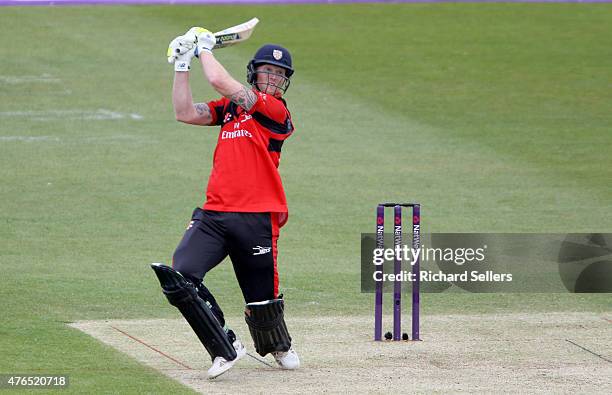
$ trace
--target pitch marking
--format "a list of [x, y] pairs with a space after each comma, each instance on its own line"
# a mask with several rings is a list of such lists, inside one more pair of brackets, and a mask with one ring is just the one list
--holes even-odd
[[568, 342], [600, 358], [607, 362], [612, 363], [612, 360], [609, 359], [600, 354], [598, 354], [576, 343], [568, 339], [564, 339]]
[[135, 337], [120, 329], [113, 326], [110, 327], [119, 332], [133, 340], [143, 345], [165, 357], [171, 360], [177, 364], [184, 367], [189, 370], [193, 370], [192, 368], [180, 361], [159, 350], [154, 347]]
[[125, 113], [111, 111], [106, 109], [99, 109], [97, 110], [59, 110], [37, 111], [8, 111], [0, 112], [0, 118], [17, 117], [23, 117], [35, 121], [69, 120], [116, 120], [129, 118], [136, 120], [141, 120], [145, 118], [141, 115], [136, 113], [125, 114]]

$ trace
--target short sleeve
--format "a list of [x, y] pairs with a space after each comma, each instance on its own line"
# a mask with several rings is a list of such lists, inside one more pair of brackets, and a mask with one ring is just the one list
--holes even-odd
[[211, 113], [212, 119], [211, 125], [222, 125], [223, 123], [224, 110], [229, 100], [225, 98], [221, 98], [221, 99], [213, 101], [208, 102], [207, 104]]
[[291, 116], [283, 101], [272, 96], [255, 90], [253, 91], [258, 97], [255, 104], [248, 113], [259, 123], [267, 129], [279, 139], [285, 139], [293, 132], [294, 128], [291, 120]]

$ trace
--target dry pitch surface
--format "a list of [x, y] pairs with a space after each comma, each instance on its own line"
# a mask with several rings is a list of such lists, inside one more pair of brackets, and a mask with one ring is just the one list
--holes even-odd
[[[284, 371], [266, 366], [247, 356], [227, 373], [212, 381], [205, 379], [210, 359], [187, 324], [182, 319], [122, 320], [75, 322], [72, 326], [202, 393], [240, 393], [247, 389], [249, 393], [351, 393], [477, 392], [612, 393], [612, 312], [607, 314], [579, 313], [431, 316], [424, 317], [421, 330], [423, 342], [372, 342], [372, 317], [289, 317], [288, 325], [294, 339], [294, 344], [302, 359], [302, 368], [297, 371]], [[228, 320], [247, 345], [251, 354], [255, 356], [245, 324], [240, 317]], [[386, 327], [390, 327], [390, 317], [386, 317]], [[267, 362], [275, 364], [269, 355]]]

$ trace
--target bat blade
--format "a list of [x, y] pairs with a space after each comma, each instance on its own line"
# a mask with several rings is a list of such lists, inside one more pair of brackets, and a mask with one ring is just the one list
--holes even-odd
[[258, 18], [253, 18], [248, 21], [244, 23], [224, 29], [224, 30], [214, 33], [216, 39], [216, 43], [214, 48], [222, 48], [236, 44], [246, 40], [251, 36], [256, 25], [258, 24], [259, 20]]

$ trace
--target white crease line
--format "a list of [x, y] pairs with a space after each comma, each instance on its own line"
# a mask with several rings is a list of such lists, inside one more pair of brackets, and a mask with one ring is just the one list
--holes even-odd
[[0, 141], [23, 141], [27, 142], [48, 141], [59, 141], [61, 140], [57, 137], [49, 136], [0, 136]]
[[0, 75], [0, 83], [10, 84], [11, 85], [31, 83], [60, 83], [61, 79], [53, 77], [47, 74], [44, 74], [40, 76], [28, 76], [30, 75], [22, 76], [16, 76]]
[[128, 118], [138, 120], [144, 119], [144, 117], [137, 113], [126, 114], [105, 109], [99, 109], [95, 111], [81, 110], [60, 110], [38, 111], [10, 111], [0, 112], [0, 118], [5, 117], [24, 117], [36, 121], [47, 121], [59, 119], [64, 120], [115, 120]]
[[[0, 142], [55, 142], [78, 143], [98, 143], [122, 141], [141, 141], [140, 137], [135, 135], [127, 135], [92, 136], [81, 136], [74, 138], [61, 138], [54, 136], [0, 136]], [[151, 140], [146, 141], [151, 143]]]

